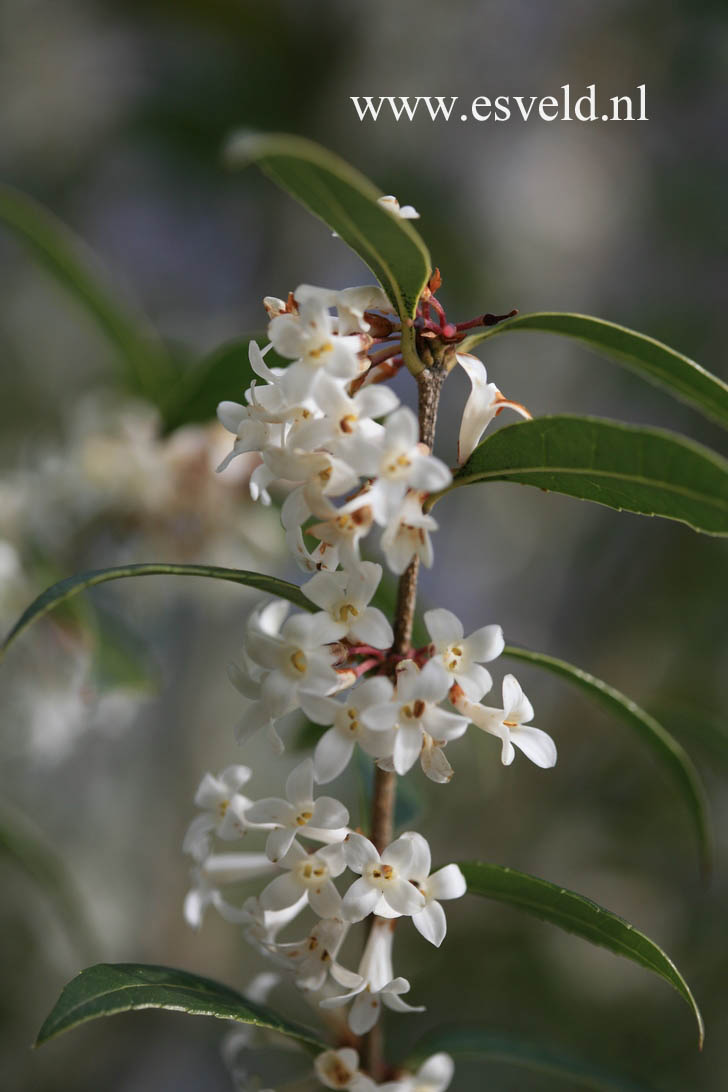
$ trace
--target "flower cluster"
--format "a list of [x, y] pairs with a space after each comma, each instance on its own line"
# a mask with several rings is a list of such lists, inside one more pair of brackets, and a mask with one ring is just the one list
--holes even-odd
[[[284, 796], [253, 800], [242, 793], [252, 773], [239, 765], [203, 779], [195, 799], [202, 812], [191, 822], [184, 848], [195, 858], [194, 885], [186, 900], [186, 919], [197, 927], [208, 905], [244, 927], [246, 938], [281, 967], [289, 969], [298, 988], [341, 1030], [340, 1009], [347, 1009], [348, 1034], [364, 1035], [376, 1025], [383, 1006], [398, 1012], [422, 1011], [404, 1000], [410, 982], [394, 973], [392, 952], [397, 920], [406, 917], [431, 945], [442, 945], [447, 927], [442, 902], [465, 894], [465, 880], [456, 863], [432, 871], [430, 846], [421, 834], [409, 830], [381, 848], [353, 826], [345, 804], [316, 790], [341, 776], [358, 747], [382, 769], [403, 776], [419, 762], [428, 779], [445, 785], [454, 776], [445, 748], [464, 736], [471, 723], [501, 740], [503, 764], [512, 762], [516, 746], [540, 767], [553, 766], [557, 752], [549, 735], [529, 724], [534, 712], [513, 675], [504, 677], [502, 709], [481, 704], [494, 683], [487, 667], [505, 648], [500, 626], [488, 624], [467, 636], [454, 613], [441, 607], [424, 613], [430, 641], [418, 649], [396, 644], [391, 624], [375, 604], [384, 566], [362, 556], [365, 538], [378, 528], [379, 546], [388, 569], [399, 575], [414, 562], [433, 563], [430, 533], [437, 525], [423, 506], [427, 496], [451, 484], [452, 471], [421, 442], [418, 418], [385, 383], [402, 364], [399, 324], [381, 290], [373, 286], [334, 291], [302, 285], [286, 299], [266, 298], [270, 343], [263, 351], [252, 342], [249, 361], [256, 376], [242, 403], [222, 402], [218, 417], [236, 438], [223, 466], [242, 453], [256, 453], [260, 461], [249, 480], [252, 497], [270, 505], [272, 487], [285, 493], [281, 515], [288, 545], [300, 568], [311, 574], [300, 590], [312, 606], [309, 612], [294, 612], [282, 599], [264, 603], [249, 616], [240, 661], [229, 669], [232, 681], [248, 702], [236, 734], [241, 743], [263, 728], [279, 753], [284, 749], [279, 722], [298, 709], [323, 730], [313, 754], [289, 773]], [[316, 1075], [327, 1088], [444, 1091], [452, 1078], [452, 1061], [436, 1054], [417, 1072], [380, 1086], [360, 1070], [355, 1050], [329, 1050], [316, 1061]], [[458, 459], [465, 462], [495, 414], [507, 406], [527, 416], [523, 407], [506, 401], [473, 357], [456, 355], [472, 384], [460, 429]], [[257, 877], [268, 880], [258, 895], [237, 906], [221, 893], [225, 884]], [[341, 959], [350, 929], [368, 919], [368, 935], [355, 971]], [[431, 318], [442, 310], [431, 290], [417, 321], [456, 339], [457, 328]], [[213, 843], [257, 836], [265, 851], [217, 853]], [[304, 937], [282, 940], [282, 931], [308, 909], [315, 919]], [[267, 364], [270, 351], [291, 362], [284, 366]]]

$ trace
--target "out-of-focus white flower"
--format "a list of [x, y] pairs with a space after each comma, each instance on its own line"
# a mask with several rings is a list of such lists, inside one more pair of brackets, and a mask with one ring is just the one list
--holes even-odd
[[198, 860], [204, 859], [209, 853], [213, 833], [223, 840], [237, 840], [245, 834], [249, 826], [244, 814], [253, 802], [239, 791], [251, 777], [250, 768], [240, 765], [232, 765], [223, 770], [217, 777], [206, 772], [197, 790], [194, 800], [196, 806], [204, 809], [204, 813], [192, 820], [183, 842], [183, 852], [189, 853]]
[[492, 679], [489, 672], [480, 665], [496, 658], [503, 652], [504, 642], [501, 626], [491, 625], [479, 629], [466, 638], [462, 624], [453, 612], [442, 608], [426, 611], [424, 619], [436, 653], [451, 678], [461, 686], [467, 697], [477, 702], [492, 688]]
[[395, 1081], [379, 1085], [379, 1092], [444, 1092], [450, 1086], [454, 1073], [454, 1062], [450, 1055], [443, 1052], [431, 1056], [420, 1067], [416, 1073], [404, 1076]]
[[330, 1050], [318, 1055], [314, 1063], [315, 1072], [318, 1078], [324, 1086], [330, 1089], [345, 1089], [351, 1092], [373, 1092], [378, 1087], [373, 1080], [362, 1073], [359, 1068], [359, 1055], [353, 1048], [342, 1048], [337, 1050]]
[[219, 886], [255, 879], [270, 874], [275, 868], [264, 853], [227, 853], [210, 855], [202, 863], [192, 870], [193, 885], [185, 897], [184, 908], [184, 918], [193, 929], [200, 929], [207, 906], [213, 906], [225, 920], [233, 923], [252, 925], [255, 920], [248, 905], [240, 910], [224, 899]]
[[349, 821], [348, 811], [340, 802], [330, 797], [320, 797], [313, 802], [314, 764], [310, 757], [294, 769], [286, 781], [286, 799], [272, 797], [259, 800], [248, 809], [247, 816], [248, 821], [275, 825], [267, 838], [266, 853], [273, 862], [277, 862], [287, 853], [297, 833], [305, 834], [308, 825], [329, 830], [345, 827]]
[[483, 730], [500, 738], [502, 742], [502, 763], [510, 766], [515, 756], [514, 744], [533, 762], [542, 768], [552, 768], [557, 760], [557, 751], [554, 740], [545, 732], [527, 723], [534, 718], [534, 710], [514, 676], [507, 674], [502, 682], [503, 708], [499, 709], [470, 702], [465, 696], [453, 695], [453, 701], [456, 707], [475, 724]]
[[478, 358], [469, 354], [457, 353], [456, 360], [466, 372], [471, 382], [471, 391], [463, 413], [458, 444], [458, 463], [462, 464], [469, 458], [489, 424], [502, 409], [511, 409], [524, 418], [531, 418], [529, 411], [519, 403], [508, 401], [493, 383], [488, 383], [485, 366]]
[[401, 206], [397, 198], [393, 195], [385, 195], [377, 199], [378, 203], [397, 216], [403, 219], [419, 219], [420, 215], [413, 206], [409, 205]]

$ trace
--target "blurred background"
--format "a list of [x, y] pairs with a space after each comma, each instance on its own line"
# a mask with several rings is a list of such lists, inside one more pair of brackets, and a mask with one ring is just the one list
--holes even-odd
[[[421, 214], [419, 227], [445, 277], [441, 296], [452, 319], [511, 309], [585, 311], [651, 333], [725, 377], [727, 11], [717, 0], [509, 2], [292, 3], [237, 0], [5, 0], [0, 9], [0, 161], [3, 180], [40, 201], [87, 243], [125, 306], [139, 309], [180, 358], [193, 358], [263, 324], [262, 295], [283, 296], [302, 281], [339, 288], [370, 279], [343, 244], [254, 171], [230, 177], [219, 163], [222, 140], [236, 125], [301, 133], [324, 142]], [[435, 861], [480, 857], [534, 873], [595, 898], [651, 936], [676, 960], [704, 1009], [708, 1042], [699, 1056], [689, 1011], [665, 983], [618, 958], [486, 900], [464, 899], [448, 907], [450, 937], [439, 952], [404, 928], [396, 962], [427, 1014], [387, 1021], [393, 1052], [401, 1057], [427, 1030], [461, 1018], [561, 1053], [590, 1058], [663, 1092], [724, 1089], [728, 1057], [728, 1001], [725, 994], [727, 897], [726, 569], [722, 544], [688, 529], [503, 484], [457, 493], [440, 506], [435, 568], [423, 578], [423, 598], [459, 612], [467, 629], [499, 621], [509, 641], [575, 661], [657, 713], [693, 755], [708, 785], [717, 840], [713, 881], [701, 884], [689, 816], [649, 754], [628, 731], [556, 680], [519, 664], [514, 668], [561, 753], [555, 771], [538, 771], [521, 756], [504, 770], [496, 741], [472, 733], [451, 752], [457, 780], [448, 791], [410, 773], [418, 827], [432, 841]], [[197, 935], [181, 919], [189, 866], [180, 848], [201, 774], [241, 760], [256, 768], [256, 796], [278, 787], [281, 773], [263, 742], [238, 750], [231, 734], [242, 704], [225, 677], [255, 596], [238, 587], [160, 577], [102, 588], [28, 632], [2, 666], [1, 1042], [4, 1086], [19, 1092], [230, 1089], [218, 1022], [164, 1013], [132, 1014], [86, 1026], [34, 1053], [28, 1047], [65, 981], [81, 967], [98, 960], [162, 963], [197, 971], [241, 988], [265, 966], [233, 927], [210, 914]], [[275, 515], [249, 503], [241, 460], [218, 478], [213, 470], [228, 442], [204, 420], [162, 437], [154, 408], [124, 392], [114, 348], [14, 237], [0, 228], [0, 620], [5, 630], [43, 586], [74, 571], [134, 560], [210, 561], [289, 575]], [[488, 377], [534, 413], [586, 413], [666, 426], [724, 451], [724, 435], [668, 396], [573, 344], [529, 333], [487, 342]], [[617, 124], [357, 121], [349, 95], [550, 95], [566, 82], [616, 96], [646, 83], [649, 123]], [[460, 1065], [456, 1089], [564, 1089], [564, 1080], [497, 1065]], [[466, 382], [454, 375], [445, 390], [438, 452], [451, 462]], [[306, 1021], [316, 1019], [282, 986], [270, 1003]], [[65, 868], [51, 867], [35, 835]]]

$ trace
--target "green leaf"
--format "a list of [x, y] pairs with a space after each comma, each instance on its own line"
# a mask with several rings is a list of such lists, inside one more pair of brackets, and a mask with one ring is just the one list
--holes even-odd
[[657, 720], [620, 692], [594, 676], [569, 663], [551, 656], [511, 646], [505, 646], [504, 655], [545, 669], [565, 679], [583, 691], [634, 730], [653, 752], [658, 761], [663, 765], [673, 779], [688, 807], [696, 830], [704, 874], [710, 871], [712, 842], [705, 791], [692, 761], [681, 745]]
[[414, 1048], [411, 1065], [418, 1065], [433, 1053], [444, 1051], [457, 1058], [479, 1060], [516, 1066], [547, 1075], [599, 1092], [649, 1092], [645, 1087], [622, 1075], [609, 1072], [582, 1059], [562, 1054], [547, 1047], [521, 1040], [509, 1035], [494, 1033], [480, 1027], [458, 1025], [429, 1032], [424, 1040]]
[[89, 587], [121, 578], [154, 575], [191, 576], [218, 579], [252, 587], [267, 594], [285, 599], [302, 608], [312, 610], [312, 604], [303, 594], [298, 586], [271, 576], [249, 571], [206, 565], [159, 563], [143, 563], [89, 571], [71, 576], [53, 585], [32, 602], [11, 630], [0, 648], [0, 656], [4, 654], [13, 641], [33, 623], [61, 603]]
[[616, 324], [595, 317], [571, 313], [544, 312], [519, 315], [480, 332], [466, 339], [460, 347], [466, 353], [485, 339], [513, 330], [523, 330], [558, 334], [578, 340], [600, 354], [611, 357], [704, 413], [724, 426], [728, 426], [728, 385], [687, 357], [655, 339]]
[[59, 851], [52, 846], [45, 836], [27, 816], [5, 799], [0, 805], [0, 853], [11, 860], [30, 877], [49, 898], [77, 950], [88, 957], [94, 955], [93, 930], [89, 922], [80, 896]]
[[106, 337], [125, 366], [126, 380], [133, 391], [159, 404], [174, 381], [174, 369], [159, 336], [147, 319], [126, 309], [115, 296], [113, 289], [107, 286], [108, 279], [94, 255], [52, 214], [30, 198], [8, 186], [0, 186], [0, 221], [28, 246], [38, 261], [75, 300], [83, 307]]
[[340, 236], [368, 266], [379, 282], [402, 320], [402, 347], [405, 363], [415, 373], [421, 371], [423, 366], [416, 355], [413, 330], [406, 325], [406, 320], [414, 317], [418, 301], [430, 275], [431, 259], [424, 242], [410, 223], [392, 214], [376, 200], [382, 195], [373, 184], [344, 160], [315, 143], [297, 136], [241, 132], [232, 136], [226, 148], [226, 158], [231, 167], [242, 167], [255, 162], [268, 177], [289, 193]]
[[673, 519], [708, 534], [728, 535], [728, 461], [709, 449], [669, 432], [599, 419], [570, 416], [549, 416], [511, 425], [496, 432], [478, 446], [465, 464], [456, 472], [450, 488], [430, 497], [428, 508], [450, 489], [477, 482], [506, 481], [521, 483], [591, 501], [621, 510]]
[[84, 970], [65, 986], [56, 1004], [39, 1031], [36, 1045], [40, 1045], [54, 1037], [89, 1020], [131, 1010], [153, 1008], [185, 1012], [194, 1015], [202, 1015], [249, 1024], [294, 1038], [316, 1049], [326, 1049], [316, 1032], [304, 1026], [284, 1020], [266, 1007], [250, 1001], [235, 990], [209, 979], [184, 971], [165, 967], [122, 963], [118, 964], [99, 964]]
[[698, 1025], [699, 1046], [702, 1050], [704, 1028], [702, 1017], [691, 991], [675, 965], [657, 945], [623, 919], [583, 896], [544, 880], [509, 868], [483, 862], [464, 862], [460, 866], [465, 876], [469, 893], [488, 897], [523, 910], [539, 918], [629, 959], [662, 977], [676, 989], [692, 1009]]

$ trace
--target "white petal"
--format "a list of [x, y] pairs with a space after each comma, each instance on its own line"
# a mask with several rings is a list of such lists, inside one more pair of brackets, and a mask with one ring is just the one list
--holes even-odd
[[491, 690], [493, 684], [491, 676], [487, 669], [477, 663], [471, 663], [465, 672], [454, 672], [454, 679], [462, 688], [466, 695], [471, 701], [478, 702]]
[[425, 743], [421, 755], [421, 767], [428, 778], [437, 784], [446, 784], [450, 782], [454, 774], [453, 768], [444, 753], [443, 748], [427, 742], [432, 738], [426, 734]]
[[520, 724], [525, 723], [533, 719], [534, 713], [533, 707], [524, 694], [520, 685], [513, 675], [509, 674], [504, 677], [503, 684], [503, 700], [505, 713], [504, 720], [517, 720]]
[[342, 911], [342, 899], [331, 879], [326, 879], [319, 888], [309, 888], [308, 894], [311, 907], [321, 918], [331, 918], [339, 916]]
[[378, 649], [389, 649], [395, 640], [392, 627], [381, 610], [368, 606], [359, 616], [349, 630], [350, 635], [360, 642]]
[[444, 900], [462, 897], [466, 892], [466, 882], [462, 872], [456, 864], [450, 864], [434, 872], [427, 882], [427, 896], [433, 899]]
[[425, 1061], [416, 1074], [416, 1082], [427, 1088], [429, 1092], [445, 1092], [452, 1080], [455, 1070], [453, 1059], [447, 1054], [442, 1052], [434, 1055]]
[[301, 895], [301, 887], [292, 875], [287, 873], [278, 876], [268, 884], [261, 893], [260, 898], [261, 907], [265, 910], [283, 910], [297, 903]]
[[328, 829], [335, 829], [345, 827], [349, 824], [349, 813], [345, 806], [335, 799], [330, 797], [322, 796], [316, 800], [310, 822], [312, 827], [318, 827]]
[[286, 794], [291, 803], [297, 807], [302, 808], [310, 804], [313, 798], [314, 772], [313, 761], [309, 758], [293, 769], [286, 780]]
[[314, 768], [316, 780], [319, 784], [326, 784], [340, 775], [349, 763], [355, 747], [353, 739], [345, 739], [336, 729], [332, 728], [321, 737], [316, 746], [314, 754]]
[[357, 833], [352, 833], [347, 840], [343, 848], [346, 863], [351, 870], [361, 874], [368, 867], [379, 863], [380, 857], [373, 843], [367, 838]]
[[404, 727], [400, 726], [396, 734], [393, 755], [394, 770], [401, 776], [407, 773], [417, 760], [421, 752], [423, 736], [420, 726], [410, 727]]
[[490, 662], [501, 654], [505, 645], [502, 628], [498, 625], [489, 625], [476, 630], [466, 638], [464, 644], [472, 660], [479, 662]]
[[362, 920], [372, 912], [380, 896], [379, 891], [370, 884], [368, 880], [361, 878], [354, 882], [344, 896], [342, 904], [342, 913], [345, 921], [352, 922], [357, 922]]
[[411, 915], [423, 908], [425, 901], [424, 896], [405, 878], [394, 878], [388, 882], [383, 892], [385, 899], [392, 908], [402, 915]]
[[287, 800], [272, 797], [262, 799], [254, 803], [246, 812], [246, 819], [252, 823], [273, 823], [285, 826], [295, 826], [296, 811]]
[[518, 728], [511, 731], [511, 741], [535, 764], [542, 768], [550, 768], [554, 766], [557, 760], [557, 748], [552, 738], [545, 732], [535, 727], [527, 725], [522, 725]]
[[[382, 863], [392, 866], [407, 879], [416, 878], [418, 874], [411, 872], [416, 852], [419, 848], [421, 854], [422, 847], [415, 840], [414, 832], [408, 832], [395, 840], [384, 850], [381, 856]], [[424, 838], [419, 836], [424, 843]]]
[[372, 1029], [377, 1022], [381, 1009], [381, 1003], [378, 996], [372, 994], [367, 990], [356, 997], [349, 1014], [348, 1021], [350, 1029], [357, 1035], [363, 1035]]
[[463, 638], [464, 632], [462, 624], [455, 614], [445, 608], [438, 608], [425, 612], [424, 617], [425, 624], [432, 641], [438, 650]]
[[446, 917], [443, 909], [437, 900], [429, 903], [421, 910], [412, 916], [413, 923], [422, 936], [436, 947], [440, 946], [445, 937], [447, 929]]
[[266, 842], [266, 852], [270, 861], [274, 863], [279, 862], [289, 850], [295, 836], [295, 830], [288, 828], [280, 828], [270, 832]]

